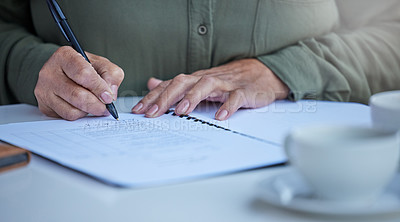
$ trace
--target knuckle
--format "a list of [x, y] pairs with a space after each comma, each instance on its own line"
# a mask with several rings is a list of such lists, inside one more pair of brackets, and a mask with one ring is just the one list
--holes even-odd
[[44, 76], [47, 74], [47, 63], [45, 63], [45, 64], [41, 69], [39, 72], [38, 80], [39, 80]]
[[41, 68], [39, 72], [39, 77], [47, 73], [49, 69], [51, 69], [53, 67], [54, 59], [53, 57], [50, 57]]
[[92, 74], [93, 76], [93, 71], [89, 68], [87, 66], [83, 66], [78, 69], [78, 73], [77, 73], [79, 78], [85, 79], [87, 78], [91, 78]]
[[43, 87], [43, 84], [47, 85], [49, 83], [54, 84], [54, 81], [58, 80], [54, 77], [56, 75], [46, 68], [42, 68], [39, 73], [38, 80], [37, 79], [37, 84], [36, 86], [40, 88], [41, 87]]
[[39, 100], [40, 97], [41, 99], [41, 91], [38, 87], [37, 85], [34, 90], [34, 94], [37, 100]]
[[71, 93], [71, 98], [78, 99], [78, 101], [84, 99], [86, 97], [87, 93], [82, 89], [77, 88], [77, 89], [72, 90]]
[[79, 54], [74, 54], [70, 53], [69, 55], [70, 59], [69, 61], [74, 64], [74, 65], [79, 64], [80, 67], [82, 67], [83, 57]]
[[87, 54], [89, 54], [96, 60], [103, 62], [109, 63], [110, 61], [108, 58], [94, 54], [90, 53]]
[[125, 76], [124, 70], [122, 68], [118, 67], [118, 71], [121, 83], [124, 78]]
[[74, 74], [73, 72], [73, 79], [78, 83], [90, 87], [93, 81], [95, 81], [97, 76], [97, 73], [94, 73], [94, 72], [91, 68], [86, 66], [83, 66], [79, 68], [78, 69]]
[[54, 67], [58, 65], [59, 64], [53, 64], [53, 60], [50, 58], [42, 67], [39, 72], [38, 79], [39, 80], [43, 80], [41, 79], [52, 77], [53, 72], [54, 72], [58, 70]]
[[164, 88], [166, 88], [170, 83], [170, 81], [164, 81], [160, 83], [157, 88], [159, 87]]
[[210, 76], [203, 76], [200, 78], [202, 79], [200, 80], [206, 84], [211, 85], [215, 85], [217, 83], [218, 79], [216, 77]]
[[105, 62], [111, 62], [108, 58], [101, 56], [99, 56], [95, 55], [101, 59], [99, 60], [103, 60]]
[[34, 93], [35, 95], [39, 95], [41, 91], [41, 83], [39, 82], [37, 82], [34, 89]]
[[195, 72], [191, 75], [199, 76], [202, 76], [206, 74], [206, 71], [204, 70], [200, 70]]
[[70, 54], [73, 49], [69, 46], [62, 46], [57, 49], [53, 55], [56, 60], [64, 60], [66, 56]]
[[121, 81], [123, 80], [125, 75], [123, 69], [117, 66], [115, 66], [112, 70], [113, 77], [119, 82], [123, 82]]
[[180, 83], [184, 83], [188, 81], [188, 75], [182, 74], [180, 74], [176, 76], [173, 80], [175, 82], [179, 84]]
[[70, 52], [72, 48], [69, 46], [62, 46], [60, 47], [59, 47], [57, 51], [61, 53]]
[[63, 47], [59, 47], [55, 52], [54, 55], [58, 55], [63, 54], [67, 51], [68, 51], [68, 46], [61, 46]]
[[34, 90], [34, 95], [38, 102], [38, 103], [41, 102], [46, 101], [50, 90], [48, 88], [47, 90], [40, 85], [42, 84], [37, 84]]

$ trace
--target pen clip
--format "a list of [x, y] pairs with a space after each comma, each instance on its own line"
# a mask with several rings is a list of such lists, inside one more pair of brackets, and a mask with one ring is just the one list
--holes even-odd
[[59, 6], [55, 0], [47, 0], [47, 4], [51, 12], [52, 16], [57, 24], [62, 33], [68, 42], [70, 42], [70, 40], [66, 34], [63, 27], [62, 28], [61, 22], [62, 20], [66, 20], [66, 18], [61, 10], [60, 6]]

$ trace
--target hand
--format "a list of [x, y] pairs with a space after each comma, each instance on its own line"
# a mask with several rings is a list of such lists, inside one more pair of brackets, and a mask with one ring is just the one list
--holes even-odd
[[123, 70], [105, 58], [93, 54], [87, 53], [89, 59], [91, 64], [86, 61], [83, 56], [70, 47], [66, 46], [58, 49], [49, 59], [40, 70], [38, 80], [34, 91], [40, 111], [45, 114], [52, 117], [60, 117], [69, 120], [75, 120], [85, 116], [89, 113], [97, 116], [108, 115], [105, 105], [110, 103], [117, 98], [117, 91], [124, 77]]
[[198, 71], [190, 75], [180, 74], [171, 80], [163, 81], [152, 78], [148, 81], [148, 86], [151, 91], [132, 109], [132, 112], [138, 114], [145, 114], [146, 117], [157, 117], [163, 114], [174, 104], [179, 102], [174, 112], [179, 115], [184, 114], [188, 114], [193, 111], [198, 104], [203, 100], [216, 101], [224, 103], [216, 113], [215, 118], [219, 120], [225, 120], [228, 118], [240, 108], [256, 108], [265, 106], [278, 99], [283, 99], [287, 97], [289, 89], [279, 78], [274, 75], [272, 71], [259, 61], [255, 59], [245, 59], [234, 61], [225, 65], [205, 70]]

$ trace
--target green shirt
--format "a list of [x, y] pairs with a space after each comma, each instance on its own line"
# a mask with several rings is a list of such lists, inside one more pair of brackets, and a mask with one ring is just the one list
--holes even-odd
[[[257, 58], [271, 69], [291, 90], [289, 98], [295, 100], [306, 98], [340, 101], [353, 101], [366, 103], [371, 94], [385, 90], [400, 89], [400, 2], [396, 0], [369, 1], [361, 0], [162, 0], [58, 0], [83, 48], [87, 51], [106, 57], [125, 70], [125, 78], [119, 90], [119, 96], [137, 96], [147, 93], [146, 83], [149, 77], [154, 76], [161, 79], [169, 79], [180, 73], [191, 73], [197, 70], [209, 68], [244, 58]], [[50, 14], [45, 0], [1, 0], [0, 5], [0, 104], [23, 102], [33, 104], [37, 104], [33, 92], [39, 71], [43, 65], [59, 46], [67, 44]]]

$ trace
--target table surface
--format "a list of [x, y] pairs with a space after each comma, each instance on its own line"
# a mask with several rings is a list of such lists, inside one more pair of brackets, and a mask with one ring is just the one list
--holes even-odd
[[[5, 222], [54, 221], [136, 221], [145, 222], [150, 221], [197, 222], [252, 222], [263, 221], [280, 222], [349, 221], [353, 222], [360, 221], [400, 222], [400, 215], [391, 215], [376, 217], [348, 218], [331, 217], [288, 211], [265, 203], [258, 199], [256, 193], [256, 188], [261, 181], [271, 176], [291, 170], [289, 166], [268, 168], [172, 185], [140, 189], [117, 188], [107, 185], [41, 157], [34, 155], [29, 166], [0, 174], [0, 220]], [[0, 106], [0, 124], [18, 122], [51, 119], [41, 114], [36, 107], [25, 105]], [[116, 104], [118, 110], [128, 112], [138, 98], [119, 98]]]

